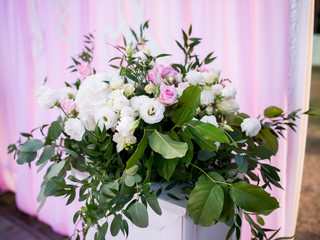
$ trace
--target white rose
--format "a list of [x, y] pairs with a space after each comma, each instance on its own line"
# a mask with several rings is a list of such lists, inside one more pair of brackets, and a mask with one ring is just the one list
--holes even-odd
[[78, 140], [76, 141], [81, 141], [84, 133], [85, 133], [85, 129], [82, 123], [79, 119], [75, 118], [70, 118], [65, 122], [65, 126], [64, 129], [67, 134], [73, 139]]
[[60, 98], [60, 96], [59, 91], [55, 90], [52, 89], [46, 86], [41, 86], [43, 87], [38, 88], [36, 94], [37, 98], [38, 96], [38, 101], [39, 105], [43, 108], [52, 108], [56, 105], [55, 104], [59, 102]]
[[103, 130], [104, 125], [106, 129], [107, 130], [116, 126], [117, 124], [117, 116], [113, 109], [107, 106], [103, 107], [95, 114], [95, 120], [101, 130]]
[[194, 85], [198, 84], [199, 83], [203, 83], [202, 73], [201, 75], [201, 73], [194, 70], [190, 71], [186, 74], [185, 80], [186, 78], [189, 83], [189, 84]]
[[116, 98], [115, 98], [113, 102], [113, 109], [118, 112], [120, 112], [123, 107], [128, 106], [130, 105], [130, 101], [124, 96], [120, 96]]
[[209, 105], [213, 103], [214, 103], [215, 96], [213, 91], [203, 90], [202, 90], [200, 99], [201, 105]]
[[156, 99], [149, 99], [149, 100], [143, 103], [140, 107], [140, 115], [141, 117], [146, 123], [153, 124], [160, 122], [164, 117], [165, 106], [162, 104]]
[[111, 79], [110, 83], [110, 87], [113, 89], [120, 89], [124, 86], [124, 82], [123, 78], [118, 75], [116, 75]]
[[120, 96], [123, 96], [124, 92], [124, 90], [122, 89], [116, 89], [118, 90], [114, 90], [109, 94], [109, 98], [112, 99], [114, 99]]
[[209, 123], [215, 126], [215, 127], [219, 127], [219, 126], [218, 124], [215, 116], [211, 115], [212, 116], [203, 116], [200, 120], [200, 121], [205, 123]]
[[225, 99], [223, 98], [217, 105], [218, 110], [222, 112], [223, 113], [234, 113], [238, 111], [239, 110], [239, 106], [237, 102], [233, 99]]
[[60, 97], [60, 101], [66, 99], [74, 99], [77, 93], [77, 90], [74, 89], [70, 87], [66, 87], [59, 90]]
[[77, 112], [79, 112], [79, 116], [80, 120], [84, 123], [86, 127], [91, 126], [87, 129], [92, 130], [92, 119], [94, 120], [95, 114], [101, 107], [105, 106], [110, 97], [108, 97], [111, 92], [110, 86], [105, 81], [110, 81], [110, 75], [103, 73], [97, 73], [87, 77], [80, 86], [79, 90], [75, 99]]
[[79, 112], [79, 115], [78, 116], [81, 121], [88, 130], [93, 131], [95, 129], [96, 123], [94, 117], [91, 112], [84, 110], [82, 110], [83, 111]]
[[126, 106], [122, 108], [120, 114], [121, 119], [123, 117], [135, 117], [136, 115], [136, 114], [133, 108], [128, 106]]
[[132, 95], [133, 94], [135, 89], [133, 84], [129, 83], [126, 83], [123, 88], [124, 90], [125, 95], [128, 96]]
[[259, 120], [255, 118], [245, 118], [241, 124], [241, 130], [246, 133], [247, 136], [252, 137], [257, 135], [261, 129], [261, 124]]
[[216, 97], [220, 96], [222, 92], [223, 86], [220, 84], [216, 84], [211, 87], [213, 92]]
[[136, 111], [138, 111], [143, 103], [144, 103], [150, 100], [151, 99], [147, 96], [143, 95], [139, 96], [136, 96], [130, 99], [130, 103], [132, 108]]
[[230, 99], [235, 98], [236, 92], [237, 94], [237, 89], [233, 86], [226, 86], [226, 87], [222, 89], [222, 96], [226, 99]]
[[131, 135], [133, 135], [133, 132], [135, 131], [128, 131], [130, 127], [131, 123], [135, 122], [134, 121], [134, 118], [130, 117], [124, 117], [122, 118], [121, 118], [117, 125], [116, 129], [122, 136], [127, 137]]
[[215, 80], [216, 77], [215, 72], [204, 72], [203, 71], [202, 76], [204, 80], [204, 82], [209, 83], [207, 84], [212, 84]]

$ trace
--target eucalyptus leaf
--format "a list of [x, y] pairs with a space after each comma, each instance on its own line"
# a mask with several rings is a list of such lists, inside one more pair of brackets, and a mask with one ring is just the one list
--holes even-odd
[[42, 141], [41, 141], [37, 139], [35, 139], [27, 141], [21, 146], [20, 151], [25, 152], [35, 152], [42, 148], [43, 146], [43, 145]]
[[17, 163], [20, 164], [29, 163], [31, 162], [36, 158], [37, 154], [36, 152], [25, 152], [19, 151], [18, 154]]
[[55, 121], [53, 122], [52, 122], [48, 130], [48, 136], [53, 139], [57, 139], [60, 135], [62, 131], [62, 129], [61, 125], [59, 121]]
[[44, 149], [39, 159], [36, 163], [37, 167], [38, 166], [47, 161], [54, 155], [55, 151], [55, 147], [51, 146], [52, 147], [48, 147], [44, 148]]
[[111, 224], [110, 230], [111, 234], [113, 237], [117, 235], [119, 233], [120, 229], [120, 225], [122, 221], [122, 219], [121, 215], [115, 215], [115, 216]]
[[128, 211], [130, 214], [131, 215], [133, 224], [141, 228], [146, 228], [148, 225], [149, 220], [148, 219], [148, 213], [146, 208], [145, 205], [139, 202], [135, 202], [133, 205], [132, 204], [128, 210]]

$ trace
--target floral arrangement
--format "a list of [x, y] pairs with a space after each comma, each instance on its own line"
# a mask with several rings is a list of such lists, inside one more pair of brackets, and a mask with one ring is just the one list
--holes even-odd
[[[239, 240], [242, 220], [249, 221], [254, 239], [267, 239], [267, 231], [274, 231], [273, 238], [279, 230], [271, 230], [264, 227], [263, 215], [267, 215], [279, 207], [278, 201], [264, 189], [274, 186], [280, 188], [278, 169], [270, 164], [270, 158], [278, 152], [278, 139], [287, 126], [294, 130], [297, 110], [287, 115], [278, 107], [270, 107], [264, 110], [264, 118], [250, 118], [247, 114], [239, 112], [239, 106], [235, 99], [237, 91], [228, 79], [220, 79], [220, 71], [205, 66], [215, 59], [210, 52], [202, 61], [193, 51], [202, 39], [191, 37], [192, 25], [187, 32], [183, 31], [183, 43], [176, 41], [186, 57], [183, 64], [162, 65], [158, 60], [170, 54], [152, 55], [146, 47], [144, 32], [148, 27], [148, 21], [140, 26], [140, 35], [131, 29], [135, 41], [128, 44], [124, 37], [124, 46], [116, 46], [122, 55], [109, 60], [116, 71], [112, 73], [96, 72], [92, 67], [94, 44], [93, 35], [85, 36], [85, 48], [77, 58], [72, 58], [74, 63], [69, 69], [78, 73], [77, 81], [60, 90], [54, 90], [45, 85], [37, 90], [38, 103], [44, 108], [60, 108], [61, 114], [58, 120], [35, 129], [30, 133], [21, 133], [25, 141], [20, 140], [8, 147], [9, 153], [14, 152], [18, 164], [30, 164], [36, 159], [35, 165], [39, 167], [39, 171], [47, 166], [38, 198], [41, 208], [49, 196], [65, 196], [69, 205], [77, 196], [83, 207], [74, 214], [74, 223], [82, 226], [76, 229], [73, 238], [85, 237], [90, 227], [94, 226], [96, 230], [95, 239], [104, 239], [108, 229], [114, 237], [121, 231], [125, 235], [129, 235], [129, 222], [143, 229], [148, 226], [148, 207], [161, 216], [162, 211], [157, 200], [160, 194], [174, 187], [178, 188], [188, 201], [187, 212], [195, 223], [206, 227], [222, 221], [231, 227], [225, 239], [229, 239], [234, 232]], [[36, 129], [40, 131], [42, 139], [33, 139], [33, 133]], [[168, 193], [169, 198], [179, 199], [175, 194]], [[152, 190], [152, 184], [159, 184], [158, 190]]]

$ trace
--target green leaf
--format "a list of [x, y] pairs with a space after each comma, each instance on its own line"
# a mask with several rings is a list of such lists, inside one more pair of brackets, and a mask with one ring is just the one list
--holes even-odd
[[127, 160], [126, 167], [127, 169], [132, 167], [137, 164], [138, 161], [144, 156], [145, 150], [148, 145], [148, 137], [145, 131], [143, 137], [141, 140], [138, 144], [136, 151], [132, 154], [128, 161]]
[[19, 151], [18, 153], [18, 157], [17, 162], [19, 164], [29, 163], [33, 161], [36, 158], [37, 154], [36, 152], [23, 152]]
[[76, 224], [77, 220], [79, 217], [81, 213], [80, 209], [79, 211], [76, 212], [73, 217], [73, 223]]
[[120, 227], [121, 221], [122, 223], [122, 219], [121, 215], [115, 215], [115, 216], [111, 224], [110, 231], [111, 231], [111, 235], [114, 237], [115, 236], [119, 233]]
[[196, 86], [190, 86], [184, 90], [182, 96], [180, 96], [178, 100], [177, 107], [173, 110], [172, 115], [172, 121], [177, 124], [179, 125], [183, 125], [185, 123], [190, 121], [196, 114], [196, 109], [199, 107], [200, 103], [200, 97], [201, 93], [200, 88], [197, 84]]
[[141, 228], [146, 228], [148, 225], [148, 213], [146, 208], [145, 205], [139, 202], [135, 202], [133, 205], [132, 204], [128, 210], [128, 211], [130, 214], [131, 215], [133, 224]]
[[162, 215], [162, 211], [159, 204], [158, 199], [155, 195], [146, 193], [143, 195], [145, 196], [148, 203], [153, 210], [153, 211], [159, 215]]
[[206, 161], [212, 158], [213, 156], [214, 158], [217, 154], [214, 152], [206, 150], [200, 150], [198, 153], [197, 158], [202, 161]]
[[281, 116], [281, 115], [283, 112], [283, 110], [275, 106], [273, 106], [266, 108], [264, 111], [264, 116], [268, 118], [273, 118]]
[[200, 121], [190, 121], [188, 125], [189, 130], [191, 128], [198, 132], [200, 134], [206, 139], [211, 140], [215, 142], [226, 143], [230, 143], [228, 138], [227, 136], [221, 128], [216, 127], [209, 123], [205, 123]]
[[48, 182], [44, 190], [44, 195], [45, 197], [52, 196], [58, 193], [60, 189], [61, 191], [63, 188], [57, 185], [55, 182], [59, 182], [65, 184], [65, 181], [63, 177], [52, 177]]
[[62, 129], [61, 125], [59, 121], [55, 121], [53, 122], [52, 122], [48, 130], [48, 136], [53, 139], [57, 139], [60, 135], [62, 131]]
[[165, 158], [168, 159], [179, 158], [184, 157], [188, 149], [188, 147], [187, 143], [175, 141], [170, 138], [167, 134], [163, 134], [157, 131], [158, 130], [153, 130], [155, 131], [148, 137], [150, 146], [154, 151], [160, 154]]
[[263, 128], [265, 129], [261, 129], [259, 133], [256, 137], [259, 138], [263, 139], [263, 144], [271, 150], [274, 156], [277, 153], [278, 149], [278, 140], [276, 136], [272, 133], [272, 129], [270, 128]]
[[247, 160], [242, 155], [238, 154], [235, 157], [235, 161], [238, 166], [240, 171], [244, 173], [246, 173], [248, 171], [248, 167], [249, 165]]
[[115, 197], [117, 195], [112, 191], [110, 189], [114, 190], [119, 191], [119, 185], [118, 180], [114, 180], [113, 182], [108, 182], [110, 183], [104, 184], [101, 188], [101, 192], [106, 195], [111, 197]]
[[44, 148], [44, 149], [39, 159], [36, 163], [36, 166], [38, 166], [50, 159], [54, 154], [55, 152], [55, 147], [51, 146], [51, 147]]
[[187, 209], [189, 216], [193, 219], [194, 223], [199, 225], [205, 227], [211, 226], [219, 217], [223, 209], [224, 197], [223, 189], [219, 185], [214, 183], [210, 180], [203, 181], [197, 181], [195, 188], [191, 191], [190, 196], [188, 202]]
[[244, 181], [239, 181], [241, 182], [234, 183], [230, 191], [230, 195], [235, 204], [241, 208], [249, 212], [254, 212], [260, 214], [267, 215], [277, 208], [279, 208], [279, 204], [277, 200], [268, 193], [262, 188], [258, 186], [252, 185]]
[[254, 148], [253, 149], [253, 153], [257, 156], [262, 159], [270, 159], [273, 154], [273, 152], [267, 147], [263, 145], [259, 145], [261, 146], [258, 146]]
[[153, 163], [159, 174], [163, 177], [168, 181], [170, 181], [169, 180], [173, 174], [177, 165], [179, 161], [179, 159], [178, 158], [170, 159], [166, 159], [164, 158], [160, 155], [156, 155], [154, 158]]
[[42, 148], [43, 146], [43, 145], [42, 141], [41, 141], [37, 139], [35, 139], [27, 141], [21, 146], [20, 151], [25, 152], [35, 152]]

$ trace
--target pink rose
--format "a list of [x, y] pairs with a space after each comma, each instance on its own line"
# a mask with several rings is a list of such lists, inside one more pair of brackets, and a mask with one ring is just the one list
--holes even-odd
[[76, 107], [76, 102], [75, 104], [74, 100], [70, 99], [65, 99], [61, 101], [61, 106], [63, 110], [64, 110], [67, 115], [71, 114], [75, 109]]
[[199, 72], [204, 73], [202, 72], [207, 72], [208, 74], [209, 71], [206, 67], [202, 66], [203, 67], [199, 67], [198, 70]]
[[160, 94], [158, 98], [159, 102], [163, 104], [164, 106], [168, 106], [173, 104], [177, 102], [177, 92], [174, 86], [169, 86], [162, 84], [160, 87]]
[[149, 81], [155, 85], [158, 85], [156, 84], [161, 83], [161, 79], [153, 72], [150, 72], [148, 75], [148, 77]]
[[93, 72], [92, 71], [92, 70], [89, 64], [85, 63], [87, 64], [83, 64], [79, 65], [77, 69], [79, 74], [82, 79], [84, 79]]
[[170, 66], [158, 65], [155, 69], [155, 74], [160, 76], [161, 78], [165, 78], [169, 75], [173, 75], [174, 76], [178, 74], [179, 73]]

